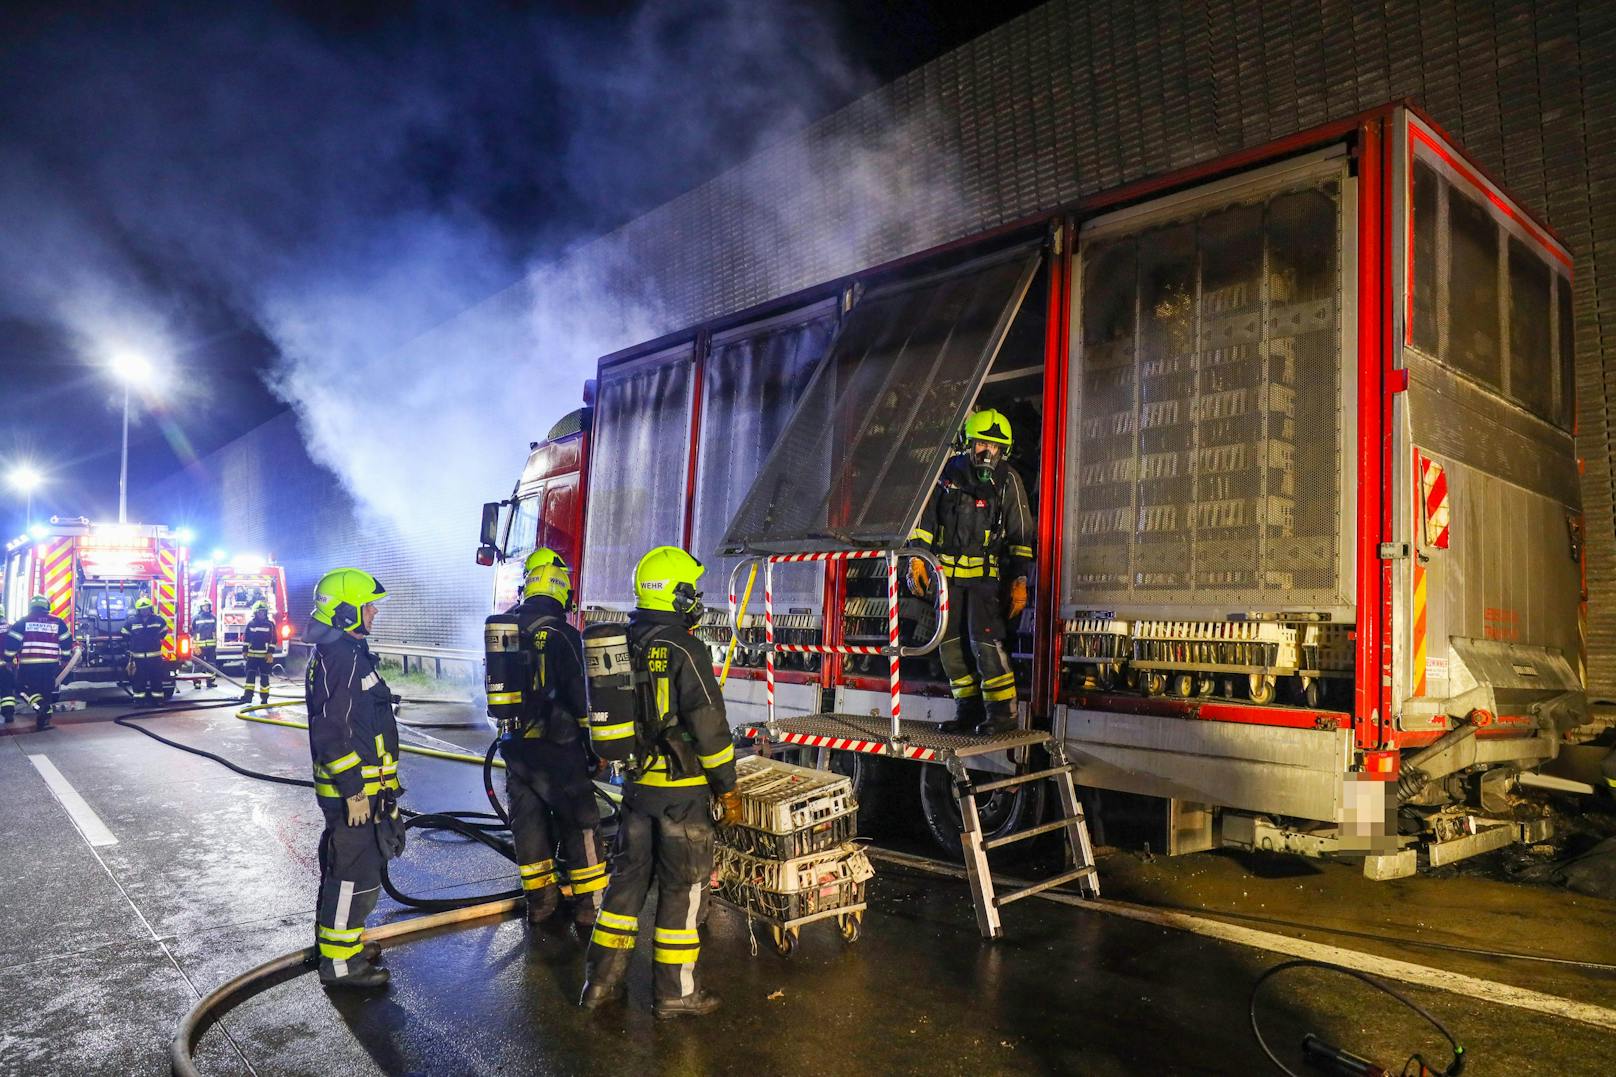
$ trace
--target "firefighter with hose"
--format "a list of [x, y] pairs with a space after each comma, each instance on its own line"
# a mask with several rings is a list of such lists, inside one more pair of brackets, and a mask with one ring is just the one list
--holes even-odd
[[155, 611], [150, 598], [143, 595], [135, 601], [133, 616], [127, 620], [121, 630], [128, 654], [127, 672], [131, 694], [136, 702], [149, 706], [158, 704], [161, 700], [166, 676], [166, 662], [162, 654], [163, 640], [170, 630], [167, 621]]
[[274, 659], [275, 643], [275, 626], [269, 615], [267, 602], [260, 600], [253, 605], [253, 616], [243, 629], [244, 665], [244, 691], [239, 701], [245, 703], [250, 702], [256, 681], [261, 703], [267, 704], [269, 700], [270, 671]]
[[199, 665], [207, 677], [207, 687], [212, 688], [217, 686], [215, 671], [217, 667], [217, 620], [210, 600], [204, 598], [199, 604], [198, 611], [192, 618], [189, 630], [193, 640], [196, 660], [193, 664], [193, 671]]
[[630, 763], [611, 880], [590, 941], [581, 1005], [589, 1010], [625, 999], [627, 967], [638, 935], [640, 914], [653, 883], [658, 891], [653, 948], [653, 1013], [660, 1019], [710, 1014], [720, 1006], [719, 997], [699, 984], [697, 966], [715, 845], [714, 801], [722, 823], [739, 823], [742, 811], [730, 731], [708, 648], [690, 633], [702, 616], [701, 563], [681, 548], [660, 545], [641, 557], [633, 576], [637, 604], [627, 625], [593, 625], [585, 635], [586, 663], [590, 677], [590, 735], [601, 758]]
[[29, 611], [23, 619], [14, 623], [2, 643], [0, 659], [16, 668], [16, 685], [23, 701], [33, 708], [36, 716], [36, 731], [50, 730], [58, 675], [72, 648], [71, 632], [65, 622], [50, 612], [50, 601], [45, 595], [37, 594], [31, 598]]
[[[1028, 579], [1033, 567], [1033, 521], [1024, 484], [1007, 460], [1013, 443], [1010, 420], [995, 409], [982, 409], [968, 415], [962, 431], [962, 448], [946, 462], [936, 488], [909, 540], [934, 552], [948, 582], [949, 612], [939, 653], [956, 704], [955, 718], [940, 727], [947, 732], [1002, 733], [1016, 728], [1016, 684], [1006, 645], [1010, 625], [1015, 624], [1028, 602]], [[918, 596], [926, 596], [932, 587], [926, 561], [910, 558], [909, 587]]]
[[316, 585], [312, 621], [304, 638], [314, 649], [306, 674], [305, 693], [316, 798], [325, 822], [319, 845], [320, 882], [316, 918], [319, 978], [327, 988], [375, 989], [388, 984], [389, 972], [378, 965], [381, 947], [360, 941], [365, 919], [377, 903], [382, 865], [403, 851], [404, 825], [396, 802], [403, 791], [397, 775], [399, 743], [392, 696], [365, 641], [386, 591], [373, 575], [356, 568], [339, 568], [326, 573]]
[[559, 869], [555, 858], [558, 842], [565, 857], [565, 872], [572, 891], [572, 919], [581, 930], [593, 928], [607, 881], [607, 867], [600, 835], [600, 816], [591, 779], [595, 764], [587, 740], [588, 712], [582, 638], [565, 617], [571, 601], [570, 571], [565, 561], [551, 549], [540, 548], [525, 558], [522, 600], [505, 613], [493, 615], [485, 621], [486, 683], [489, 713], [500, 729], [500, 751], [505, 763], [510, 821], [530, 925], [550, 920], [560, 909]]

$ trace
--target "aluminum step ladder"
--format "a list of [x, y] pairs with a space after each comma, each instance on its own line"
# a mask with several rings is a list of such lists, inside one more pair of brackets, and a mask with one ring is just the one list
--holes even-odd
[[[1052, 764], [1049, 768], [982, 780], [956, 759], [948, 762], [963, 826], [961, 841], [979, 927], [984, 938], [997, 939], [1004, 935], [1000, 914], [1002, 908], [1022, 899], [1075, 881], [1083, 897], [1098, 898], [1101, 892], [1084, 810], [1075, 792], [1072, 765], [1066, 759], [1063, 746], [1053, 736], [1043, 744]], [[1046, 779], [1053, 781], [1059, 798], [1059, 817], [993, 839], [984, 836], [978, 809], [978, 797], [992, 792]], [[1063, 829], [1066, 837], [1068, 868], [1008, 893], [998, 893], [987, 856], [990, 851]]]

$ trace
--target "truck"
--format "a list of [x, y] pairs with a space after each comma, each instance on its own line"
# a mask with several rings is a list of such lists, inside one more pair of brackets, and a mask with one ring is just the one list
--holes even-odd
[[174, 664], [190, 658], [191, 640], [184, 630], [189, 618], [189, 542], [185, 532], [162, 525], [92, 522], [89, 518], [52, 516], [48, 522], [35, 524], [6, 544], [3, 579], [0, 584], [7, 621], [24, 618], [34, 594], [46, 596], [52, 613], [67, 623], [80, 656], [64, 682], [114, 683], [127, 689], [128, 653], [122, 630], [138, 599], [146, 597], [172, 628], [161, 646], [169, 665], [163, 690], [165, 700], [175, 691]]
[[[601, 358], [584, 403], [534, 445], [511, 497], [484, 506], [478, 560], [496, 567], [496, 604], [506, 601], [526, 550], [551, 544], [575, 567], [580, 625], [627, 616], [634, 559], [654, 544], [685, 545], [708, 566], [709, 613], [696, 631], [720, 654], [736, 639], [725, 697], [736, 730], [761, 730], [775, 715], [867, 717], [900, 702], [907, 721], [940, 722], [953, 709], [935, 655], [902, 658], [903, 692], [885, 674], [889, 600], [878, 550], [897, 560], [969, 410], [992, 406], [1010, 417], [1038, 528], [1032, 604], [1012, 630], [1023, 725], [1052, 733], [1088, 789], [1152, 798], [1169, 853], [1222, 845], [1361, 858], [1370, 877], [1391, 878], [1548, 833], [1549, 819], [1522, 791], [1588, 719], [1585, 676], [1586, 575], [1576, 449], [1570, 251], [1417, 106], [1398, 102], [1164, 175], [835, 280]], [[748, 559], [800, 555], [833, 558], [778, 566], [772, 577], [772, 647], [736, 598]], [[959, 818], [943, 768], [921, 767], [920, 808], [939, 843], [958, 854]], [[894, 739], [806, 732], [788, 741], [825, 752], [861, 780]], [[1041, 790], [1024, 782], [978, 804], [986, 837], [1016, 832], [1040, 811]], [[924, 638], [938, 612], [905, 595], [899, 617], [904, 639]], [[842, 653], [780, 651], [792, 639]]]
[[212, 603], [216, 620], [216, 658], [220, 665], [243, 666], [244, 628], [251, 619], [255, 603], [266, 602], [269, 616], [276, 624], [275, 662], [284, 662], [294, 630], [288, 610], [285, 569], [270, 557], [253, 554], [237, 554], [227, 560], [207, 563], [202, 568], [192, 603], [204, 600]]

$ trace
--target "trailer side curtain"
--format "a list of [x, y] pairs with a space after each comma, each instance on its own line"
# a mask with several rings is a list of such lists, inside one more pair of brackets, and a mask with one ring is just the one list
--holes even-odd
[[849, 313], [786, 428], [730, 524], [720, 548], [726, 552], [787, 553], [863, 546], [889, 547], [903, 543], [921, 511], [950, 446], [1038, 268], [1041, 252], [1024, 246], [935, 275], [873, 289]]
[[[737, 558], [719, 553], [724, 531], [778, 441], [819, 362], [823, 359], [836, 323], [836, 302], [831, 300], [801, 311], [714, 336], [703, 370], [701, 425], [691, 549], [709, 569], [703, 583], [712, 608], [723, 607], [716, 597], [722, 594]], [[775, 573], [775, 603], [780, 608], [806, 607], [816, 611], [821, 607], [822, 566], [787, 567]], [[754, 608], [760, 607], [761, 589], [754, 599]]]
[[682, 545], [692, 388], [693, 346], [688, 344], [602, 372], [592, 440], [581, 604], [623, 611], [633, 607], [632, 573], [639, 558], [655, 545]]

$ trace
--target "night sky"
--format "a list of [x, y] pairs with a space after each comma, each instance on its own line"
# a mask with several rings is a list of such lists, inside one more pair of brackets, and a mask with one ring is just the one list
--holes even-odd
[[[287, 388], [274, 389], [288, 339], [335, 338], [338, 324], [377, 313], [374, 346], [384, 352], [519, 278], [533, 262], [622, 223], [715, 175], [751, 152], [1035, 5], [676, 0], [659, 4], [578, 3], [5, 4], [0, 21], [0, 477], [25, 460], [49, 474], [34, 514], [115, 515], [122, 392], [105, 367], [122, 350], [148, 356], [162, 371], [162, 387], [137, 401], [131, 451], [131, 519], [141, 519], [138, 490], [285, 409]], [[0, 484], [0, 523], [9, 535], [22, 525], [22, 497]]]

